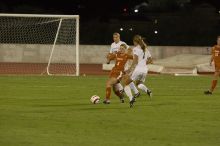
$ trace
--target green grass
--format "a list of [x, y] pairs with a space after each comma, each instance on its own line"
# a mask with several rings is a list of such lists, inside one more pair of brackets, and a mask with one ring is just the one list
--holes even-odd
[[109, 105], [98, 104], [94, 105], [89, 102], [90, 96], [97, 94], [103, 99], [105, 92], [105, 82], [108, 78], [104, 76], [72, 77], [42, 77], [0, 76], [0, 146], [98, 146], [179, 146], [220, 146], [220, 89], [217, 88], [215, 94], [211, 96], [207, 96], [203, 95], [203, 91], [209, 88], [211, 80], [211, 76], [193, 77], [155, 76], [149, 76], [146, 83], [152, 89], [154, 96], [152, 102], [143, 94], [136, 102], [134, 108], [130, 109], [126, 98], [126, 104], [121, 104], [116, 96], [112, 95], [112, 103]]

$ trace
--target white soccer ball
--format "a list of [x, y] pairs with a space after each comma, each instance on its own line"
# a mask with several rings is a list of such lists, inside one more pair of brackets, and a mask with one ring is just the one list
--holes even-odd
[[100, 100], [100, 97], [96, 95], [93, 95], [90, 99], [90, 101], [94, 104], [98, 104]]

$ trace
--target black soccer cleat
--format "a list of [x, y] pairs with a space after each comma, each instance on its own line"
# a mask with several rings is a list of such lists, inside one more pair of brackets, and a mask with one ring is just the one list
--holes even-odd
[[104, 100], [103, 103], [106, 104], [110, 104], [110, 100]]
[[150, 91], [148, 88], [147, 93], [150, 98], [151, 100], [153, 95], [153, 94], [151, 90]]
[[119, 98], [121, 103], [124, 103], [125, 101], [123, 97], [121, 97]]
[[135, 97], [133, 98], [138, 98], [140, 96], [140, 92], [139, 92], [133, 96]]
[[130, 102], [129, 101], [130, 105], [130, 108], [132, 108], [134, 104], [135, 100], [134, 96]]
[[203, 92], [205, 93], [203, 94], [208, 95], [212, 95], [212, 92], [208, 90]]
[[126, 102], [124, 100], [124, 90], [121, 90], [119, 91], [121, 95], [120, 94], [119, 98], [121, 102], [122, 103]]

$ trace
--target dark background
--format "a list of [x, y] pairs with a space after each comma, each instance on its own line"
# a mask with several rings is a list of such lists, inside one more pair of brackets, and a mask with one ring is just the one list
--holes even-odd
[[[209, 46], [216, 43], [216, 38], [220, 33], [220, 0], [110, 0], [104, 0], [100, 1], [96, 0], [19, 0], [1, 0], [0, 5], [0, 13], [22, 13], [45, 14], [68, 14], [73, 15], [80, 14], [80, 44], [110, 44], [112, 41], [112, 33], [117, 32], [121, 33], [122, 39], [130, 44], [131, 44], [133, 35], [138, 34], [143, 35], [150, 45], [179, 45], [202, 46]], [[137, 13], [133, 12], [137, 9]]]

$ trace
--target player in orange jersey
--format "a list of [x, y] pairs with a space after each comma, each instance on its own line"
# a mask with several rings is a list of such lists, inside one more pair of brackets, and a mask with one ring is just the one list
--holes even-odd
[[212, 65], [212, 62], [214, 62], [215, 68], [214, 79], [213, 77], [211, 88], [203, 93], [207, 95], [208, 95], [212, 94], [217, 84], [218, 78], [220, 75], [220, 36], [218, 36], [217, 39], [217, 45], [215, 45], [212, 49], [212, 56], [210, 61], [210, 65]]
[[[110, 104], [111, 88], [114, 84], [118, 83], [121, 78], [123, 74], [125, 65], [128, 59], [133, 59], [133, 56], [128, 54], [126, 54], [126, 47], [128, 47], [124, 44], [121, 44], [119, 49], [117, 53], [110, 53], [107, 57], [108, 61], [115, 60], [115, 65], [112, 69], [110, 73], [108, 81], [106, 83], [106, 97], [104, 101], [102, 102], [105, 104]], [[124, 102], [123, 95], [122, 95], [118, 97], [120, 97], [122, 102]], [[121, 92], [120, 94], [122, 94]]]
[[[113, 33], [113, 41], [114, 41], [111, 45], [110, 53], [117, 53], [119, 49], [121, 44], [125, 44], [126, 48], [127, 54], [132, 54], [132, 49], [124, 42], [120, 40], [120, 34], [118, 32], [114, 32], [116, 33]], [[117, 83], [113, 85], [113, 90], [116, 95], [120, 98], [123, 98], [121, 97], [123, 92], [124, 92], [123, 87], [120, 82], [117, 82]], [[134, 92], [134, 96], [136, 97], [140, 96], [140, 92], [137, 89], [134, 83], [132, 81], [129, 85], [133, 92]], [[125, 66], [125, 70], [129, 68], [128, 67], [132, 64], [132, 60], [128, 60]], [[107, 61], [107, 65], [108, 64], [111, 62]]]

